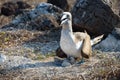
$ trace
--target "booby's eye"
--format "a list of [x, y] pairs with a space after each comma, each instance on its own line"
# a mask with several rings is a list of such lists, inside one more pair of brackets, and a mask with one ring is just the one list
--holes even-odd
[[67, 18], [69, 18], [69, 15], [67, 15]]
[[70, 15], [66, 14], [63, 14], [62, 19], [61, 17], [61, 21], [68, 20], [66, 19], [70, 20]]

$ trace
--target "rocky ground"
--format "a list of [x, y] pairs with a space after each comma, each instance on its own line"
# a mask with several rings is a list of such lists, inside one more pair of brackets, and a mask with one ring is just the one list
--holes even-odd
[[41, 61], [36, 60], [32, 60], [28, 58], [17, 56], [8, 56], [7, 59], [3, 65], [3, 66], [0, 67], [4, 68], [0, 70], [0, 80], [42, 80], [40, 79], [49, 80], [66, 80], [64, 79], [73, 80], [119, 80], [120, 76], [119, 77], [120, 73], [120, 53], [104, 53], [94, 52], [94, 57], [91, 58], [90, 61], [86, 61], [85, 63], [81, 64], [76, 64], [71, 66], [65, 67], [61, 67], [61, 62], [58, 63], [58, 59], [56, 57], [55, 62], [53, 58], [47, 58], [47, 60]]
[[[13, 16], [7, 16], [1, 15], [0, 18], [0, 54], [2, 54], [6, 56], [6, 58], [5, 62], [0, 64], [0, 80], [52, 80], [119, 80], [120, 78], [120, 50], [119, 45], [120, 39], [118, 33], [119, 35], [119, 29], [117, 29], [118, 31], [113, 32], [105, 39], [100, 44], [95, 46], [93, 52], [93, 54], [90, 60], [85, 60], [85, 62], [81, 64], [75, 64], [71, 66], [66, 67], [62, 67], [61, 64], [64, 58], [58, 58], [56, 55], [56, 51], [59, 47], [60, 31], [61, 29], [59, 25], [60, 23], [60, 17], [63, 10], [55, 6], [43, 4], [36, 7], [37, 4], [41, 2], [45, 2], [48, 0], [36, 0], [36, 2], [32, 0], [26, 0], [26, 2], [33, 5], [32, 9], [30, 9], [26, 12], [19, 15], [17, 17]], [[1, 1], [0, 8], [2, 4], [5, 1]], [[111, 44], [113, 45], [107, 45], [111, 43], [112, 42], [110, 41], [115, 41]], [[9, 0], [5, 0], [6, 3]], [[71, 3], [73, 2], [68, 2]]]

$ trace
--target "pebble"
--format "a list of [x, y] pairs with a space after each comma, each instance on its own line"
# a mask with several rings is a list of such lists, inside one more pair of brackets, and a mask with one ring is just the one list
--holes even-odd
[[6, 58], [6, 56], [2, 54], [0, 54], [0, 65], [5, 62]]
[[71, 63], [66, 59], [65, 59], [62, 64], [62, 68], [63, 67], [71, 66]]

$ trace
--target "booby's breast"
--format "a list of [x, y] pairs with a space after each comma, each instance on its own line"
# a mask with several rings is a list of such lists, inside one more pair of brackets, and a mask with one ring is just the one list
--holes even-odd
[[61, 36], [60, 42], [60, 46], [64, 53], [65, 52], [68, 56], [79, 57], [81, 53], [81, 49], [82, 41], [80, 41], [76, 43], [74, 41], [74, 36], [69, 33], [68, 34], [64, 33], [62, 33]]

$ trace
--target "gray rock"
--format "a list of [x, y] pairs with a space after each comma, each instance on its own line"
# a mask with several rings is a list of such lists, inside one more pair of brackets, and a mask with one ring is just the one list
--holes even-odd
[[120, 28], [115, 28], [117, 29], [114, 29], [112, 33], [108, 35], [109, 36], [100, 43], [95, 46], [94, 45], [94, 49], [98, 49], [106, 52], [112, 51], [113, 52], [120, 52]]
[[64, 67], [71, 66], [71, 64], [69, 60], [67, 59], [65, 59], [62, 63], [63, 68]]
[[3, 28], [13, 27], [18, 29], [22, 29], [35, 30], [47, 30], [53, 28], [59, 27], [60, 19], [60, 18], [62, 11], [61, 9], [51, 4], [47, 3], [43, 3], [45, 2], [38, 4], [33, 10], [26, 12], [25, 12], [21, 15], [17, 16], [11, 23], [2, 27]]
[[70, 66], [76, 64], [76, 61], [74, 57], [69, 57], [65, 59], [64, 60], [62, 64], [63, 68], [64, 67]]
[[112, 32], [111, 34], [117, 39], [120, 40], [120, 28], [115, 28]]

